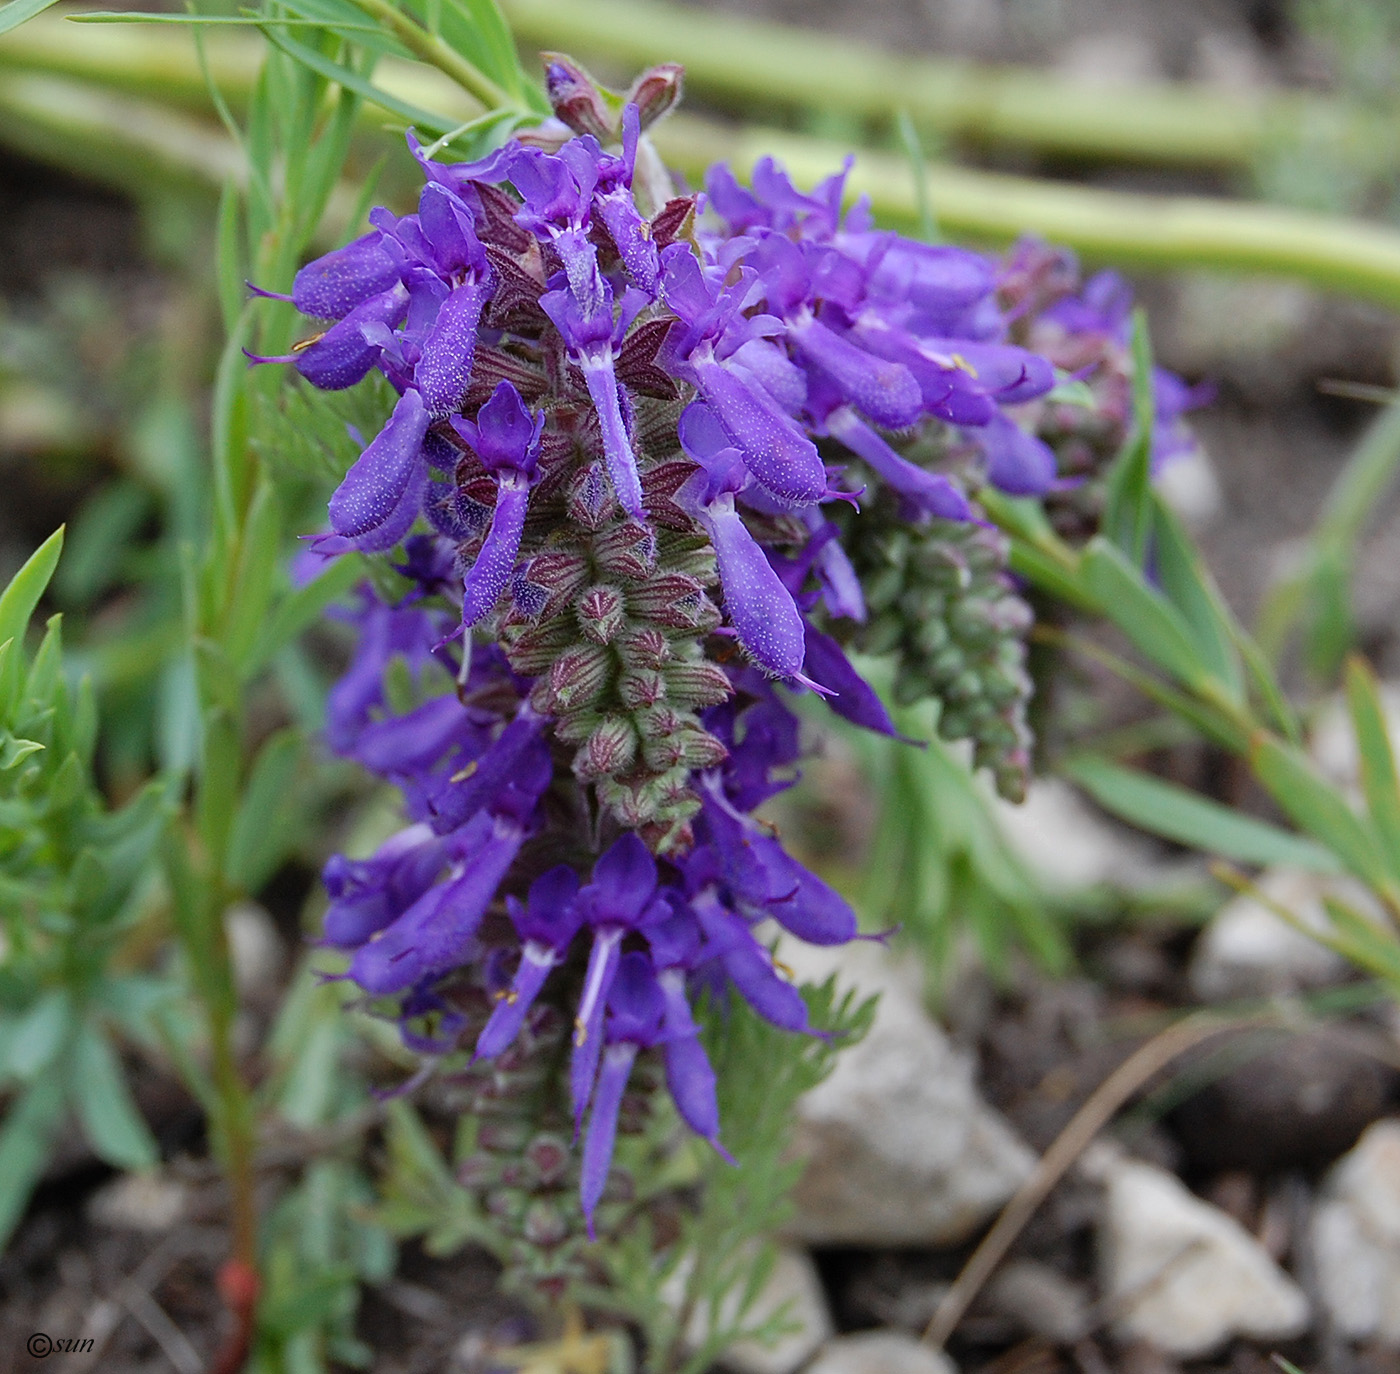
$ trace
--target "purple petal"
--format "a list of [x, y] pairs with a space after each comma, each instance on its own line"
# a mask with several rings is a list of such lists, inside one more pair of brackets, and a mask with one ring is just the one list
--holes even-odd
[[754, 938], [740, 918], [715, 905], [707, 912], [704, 904], [696, 906], [708, 933], [721, 950], [720, 959], [725, 971], [748, 1003], [760, 1016], [783, 1029], [799, 1032], [810, 1030], [806, 1004], [797, 988], [781, 979], [773, 967], [771, 956]]
[[609, 1046], [606, 1052], [584, 1148], [581, 1168], [580, 1197], [590, 1240], [596, 1240], [594, 1213], [605, 1189], [614, 1150], [618, 1115], [623, 1095], [638, 1051], [635, 1045], [626, 1042]]
[[498, 1000], [477, 1042], [474, 1057], [478, 1059], [495, 1057], [514, 1042], [529, 1010], [551, 971], [559, 963], [558, 954], [549, 947], [528, 940], [523, 949], [520, 963], [510, 990]]
[[547, 946], [562, 954], [581, 925], [581, 915], [575, 902], [579, 889], [579, 877], [571, 866], [561, 864], [547, 871], [532, 883], [525, 907], [511, 898], [510, 911], [515, 928], [523, 939]]
[[363, 302], [323, 334], [321, 338], [295, 355], [295, 367], [313, 385], [326, 390], [346, 389], [362, 380], [379, 358], [382, 347], [366, 338], [366, 330], [390, 327], [403, 318], [409, 299], [406, 289], [397, 283], [392, 289]]
[[585, 977], [584, 988], [576, 1014], [574, 1040], [570, 1069], [570, 1086], [577, 1133], [591, 1095], [602, 1045], [603, 1018], [608, 994], [619, 963], [619, 947], [624, 931], [620, 926], [596, 931]]
[[506, 471], [500, 474], [497, 500], [488, 534], [476, 559], [464, 580], [462, 619], [464, 625], [473, 626], [491, 611], [509, 584], [519, 550], [529, 495], [527, 481], [522, 474]]
[[381, 232], [374, 231], [307, 264], [295, 276], [291, 298], [299, 311], [308, 317], [339, 320], [368, 299], [390, 290], [398, 282], [399, 262], [386, 246]]
[[700, 517], [711, 536], [724, 593], [725, 609], [745, 649], [764, 670], [777, 677], [790, 678], [802, 672], [805, 650], [802, 618], [791, 595], [734, 508], [732, 495], [723, 494], [708, 506], [700, 508]]
[[668, 1088], [681, 1116], [694, 1132], [725, 1153], [718, 1140], [720, 1123], [716, 1092], [716, 1076], [699, 1039], [699, 1028], [695, 1022], [685, 993], [684, 974], [673, 968], [657, 976], [665, 999], [665, 1038], [663, 1050]]
[[473, 278], [452, 290], [440, 308], [436, 319], [423, 344], [421, 355], [415, 369], [414, 378], [431, 418], [440, 420], [459, 409], [469, 386], [477, 331], [487, 295], [486, 286]]
[[607, 467], [618, 501], [627, 513], [637, 519], [646, 518], [636, 460], [621, 412], [618, 385], [614, 372], [611, 346], [593, 351], [579, 360], [590, 395], [598, 415]]
[[988, 476], [993, 485], [1012, 495], [1039, 495], [1048, 491], [1056, 479], [1057, 463], [1054, 453], [1042, 440], [1026, 432], [1008, 418], [999, 414], [987, 424], [967, 436], [979, 445], [986, 460]]
[[827, 487], [825, 468], [814, 444], [780, 408], [756, 385], [701, 353], [690, 359], [701, 393], [732, 445], [740, 449], [756, 480], [775, 495], [799, 504], [810, 504], [820, 499]]
[[912, 424], [922, 410], [922, 392], [912, 373], [900, 363], [875, 357], [810, 316], [804, 322], [789, 326], [789, 337], [800, 354], [823, 369], [837, 384], [847, 401], [876, 423], [898, 429]]
[[507, 468], [531, 474], [535, 471], [537, 442], [543, 426], [544, 416], [533, 417], [516, 388], [509, 381], [502, 381], [496, 387], [491, 397], [480, 409], [475, 425], [468, 428], [465, 423], [458, 423], [458, 430], [467, 436], [484, 467], [491, 473]]
[[386, 426], [349, 470], [329, 502], [330, 524], [337, 534], [354, 537], [371, 533], [394, 517], [417, 473], [426, 481], [426, 464], [422, 455], [422, 443], [430, 419], [417, 392], [409, 390], [399, 399]]
[[804, 669], [812, 679], [828, 689], [833, 695], [828, 698], [828, 703], [837, 714], [859, 726], [889, 736], [898, 737], [898, 733], [879, 696], [852, 666], [838, 642], [807, 623], [805, 627], [806, 660]]
[[608, 1042], [627, 1040], [642, 1046], [654, 1045], [660, 1038], [665, 1014], [665, 999], [647, 953], [633, 950], [622, 955], [608, 999]]
[[525, 774], [529, 750], [538, 742], [545, 720], [522, 705], [518, 714], [475, 762], [476, 766], [469, 776], [452, 783], [432, 797], [433, 827], [436, 833], [443, 834], [457, 829], [497, 797], [507, 780]]
[[887, 485], [914, 504], [921, 514], [954, 520], [970, 519], [970, 508], [965, 498], [947, 477], [927, 471], [904, 459], [878, 434], [862, 422], [848, 409], [843, 408], [832, 413], [827, 422], [830, 432], [867, 463]]
[[590, 919], [595, 924], [634, 926], [648, 907], [656, 888], [657, 872], [655, 860], [645, 844], [635, 832], [627, 831], [596, 861], [590, 883], [579, 894]]
[[599, 215], [611, 236], [630, 278], [653, 298], [658, 294], [660, 267], [656, 246], [650, 235], [650, 226], [637, 210], [630, 193], [624, 189], [597, 198], [596, 202]]
[[473, 853], [462, 861], [455, 876], [430, 890], [374, 940], [359, 949], [352, 960], [348, 975], [369, 993], [381, 996], [405, 990], [424, 978], [449, 971], [463, 960], [488, 905], [518, 852], [526, 832], [508, 819], [484, 817]]
[[469, 717], [455, 695], [449, 694], [434, 699], [400, 716], [392, 716], [368, 725], [362, 732], [353, 749], [353, 756], [369, 770], [383, 776], [400, 776], [431, 768], [463, 734], [471, 730]]

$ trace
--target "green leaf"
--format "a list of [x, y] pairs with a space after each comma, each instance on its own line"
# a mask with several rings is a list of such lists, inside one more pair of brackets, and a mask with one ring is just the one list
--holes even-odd
[[57, 0], [10, 0], [10, 3], [0, 6], [0, 36], [15, 28], [49, 8]]
[[1318, 774], [1301, 750], [1261, 733], [1252, 743], [1249, 756], [1255, 773], [1277, 803], [1298, 826], [1335, 853], [1349, 871], [1378, 890], [1388, 887], [1389, 871], [1375, 833], [1351, 809], [1342, 794]]
[[262, 630], [270, 608], [274, 578], [280, 570], [281, 513], [273, 483], [265, 478], [258, 485], [245, 518], [229, 609], [223, 636], [224, 648], [234, 666], [246, 672], [253, 646]]
[[422, 133], [440, 136], [456, 126], [458, 121], [401, 100], [378, 87], [348, 66], [325, 56], [307, 45], [278, 32], [272, 26], [264, 26], [264, 32], [269, 40], [288, 55], [312, 70], [353, 92], [365, 100], [399, 117]]
[[44, 744], [35, 741], [14, 737], [7, 732], [0, 732], [0, 772], [10, 770], [32, 754], [45, 748]]
[[1334, 897], [1323, 895], [1323, 904], [1332, 922], [1333, 930], [1330, 937], [1323, 936], [1323, 941], [1342, 954], [1351, 962], [1388, 980], [1394, 990], [1400, 987], [1400, 944], [1389, 930], [1380, 928], [1373, 921], [1350, 905]]
[[[528, 77], [520, 63], [518, 51], [508, 24], [495, 0], [441, 0], [441, 36], [447, 43], [505, 90], [539, 113], [549, 113], [549, 106], [539, 85]], [[425, 22], [436, 0], [407, 0], [405, 8]]]
[[6, 1244], [22, 1214], [31, 1191], [50, 1160], [53, 1140], [63, 1112], [62, 1082], [50, 1074], [33, 1083], [11, 1106], [0, 1133], [0, 1247]]
[[1350, 713], [1357, 740], [1361, 781], [1369, 813], [1382, 844], [1382, 851], [1393, 876], [1400, 880], [1400, 784], [1386, 716], [1374, 674], [1363, 660], [1355, 656], [1347, 662], [1346, 684]]
[[6, 656], [0, 669], [0, 719], [6, 718], [13, 709], [19, 691], [21, 652], [25, 632], [36, 607], [54, 573], [63, 545], [65, 530], [61, 527], [39, 547], [14, 576], [0, 597], [0, 645], [12, 641], [16, 648]]
[[237, 727], [224, 709], [212, 708], [205, 716], [204, 744], [196, 797], [196, 821], [201, 838], [215, 865], [221, 868], [238, 803], [241, 771], [241, 749]]
[[1183, 614], [1150, 588], [1121, 550], [1101, 537], [1097, 535], [1083, 552], [1083, 579], [1106, 615], [1147, 658], [1189, 686], [1198, 689], [1212, 677]]
[[269, 618], [250, 660], [252, 668], [260, 668], [276, 656], [279, 651], [321, 618], [327, 607], [347, 593], [365, 574], [365, 560], [358, 554], [346, 554], [336, 559], [313, 581], [297, 588], [281, 599]]
[[255, 893], [299, 839], [299, 827], [294, 823], [296, 798], [293, 784], [302, 755], [302, 741], [298, 731], [286, 728], [270, 737], [261, 749], [251, 769], [230, 834], [224, 870], [229, 881], [237, 887]]
[[22, 1080], [32, 1079], [53, 1063], [62, 1050], [72, 1026], [72, 1004], [67, 990], [53, 989], [41, 996], [16, 1024], [9, 1040], [7, 1060], [3, 1066], [6, 1073]]
[[55, 592], [67, 604], [83, 605], [109, 587], [121, 573], [124, 557], [131, 548], [151, 507], [151, 495], [138, 483], [129, 479], [119, 479], [105, 484], [83, 504], [74, 520], [62, 562], [54, 581]]
[[90, 1024], [84, 1026], [73, 1048], [70, 1093], [86, 1137], [99, 1157], [116, 1167], [126, 1169], [153, 1168], [159, 1158], [158, 1148], [130, 1093], [120, 1060], [103, 1034]]
[[1258, 866], [1285, 865], [1333, 875], [1343, 869], [1336, 856], [1323, 846], [1236, 811], [1177, 786], [1096, 757], [1081, 756], [1067, 762], [1061, 771], [1087, 791], [1104, 809], [1135, 826], [1207, 853]]
[[1105, 536], [1118, 546], [1133, 564], [1140, 567], [1144, 564], [1152, 520], [1151, 455], [1155, 415], [1152, 357], [1145, 312], [1139, 307], [1134, 313], [1132, 342], [1134, 423], [1131, 434], [1108, 476], [1102, 525]]
[[1240, 659], [1235, 647], [1235, 622], [1198, 551], [1194, 548], [1175, 513], [1154, 493], [1152, 497], [1154, 542], [1157, 573], [1165, 596], [1180, 611], [1210, 672], [1230, 689], [1230, 695], [1242, 703], [1244, 696], [1244, 679]]

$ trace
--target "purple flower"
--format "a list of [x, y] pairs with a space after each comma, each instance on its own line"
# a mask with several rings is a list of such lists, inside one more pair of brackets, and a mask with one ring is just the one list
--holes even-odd
[[581, 370], [598, 415], [608, 473], [621, 506], [636, 519], [645, 518], [637, 463], [624, 418], [615, 370], [613, 303], [612, 286], [604, 279], [599, 279], [595, 297], [585, 306], [572, 290], [555, 289], [540, 297], [540, 304], [560, 333]]
[[485, 542], [465, 579], [462, 620], [465, 626], [473, 626], [494, 607], [511, 580], [519, 548], [530, 487], [536, 475], [540, 436], [544, 422], [543, 414], [533, 419], [513, 384], [502, 380], [488, 403], [480, 409], [476, 423], [453, 416], [453, 427], [473, 449], [486, 470], [497, 480], [497, 498]]
[[635, 832], [627, 832], [596, 861], [591, 882], [580, 891], [578, 901], [583, 921], [593, 930], [593, 941], [575, 1020], [575, 1033], [570, 1078], [576, 1128], [580, 1124], [593, 1089], [602, 1043], [602, 1023], [608, 995], [621, 958], [620, 944], [625, 935], [640, 924], [655, 895], [657, 877], [655, 860]]
[[331, 528], [357, 548], [376, 551], [391, 547], [401, 539], [416, 518], [427, 479], [427, 468], [422, 446], [430, 418], [417, 391], [408, 390], [401, 396], [387, 425], [352, 466], [329, 502]]
[[626, 1085], [639, 1050], [654, 1045], [661, 1036], [665, 1003], [646, 955], [632, 951], [619, 959], [608, 997], [607, 1039], [583, 1153], [580, 1193], [590, 1238], [596, 1239], [593, 1217], [604, 1190], [614, 1148], [618, 1115]]
[[702, 470], [683, 490], [683, 499], [706, 530], [714, 548], [728, 613], [742, 644], [764, 671], [778, 677], [800, 679], [805, 652], [802, 620], [791, 595], [739, 515], [733, 498], [751, 479], [737, 448], [717, 446], [725, 439], [708, 408], [692, 404], [682, 418], [680, 438], [688, 454], [702, 464]]
[[510, 990], [502, 994], [475, 1047], [476, 1058], [494, 1057], [514, 1041], [549, 973], [562, 961], [582, 921], [575, 902], [580, 881], [571, 867], [557, 866], [532, 883], [526, 906], [513, 898], [507, 898], [511, 917], [522, 942], [520, 961]]

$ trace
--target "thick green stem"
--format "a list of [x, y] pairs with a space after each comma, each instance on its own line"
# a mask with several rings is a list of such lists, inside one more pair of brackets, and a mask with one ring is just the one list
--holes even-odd
[[1055, 74], [899, 55], [852, 39], [644, 0], [503, 0], [503, 6], [521, 42], [601, 60], [623, 72], [662, 61], [681, 62], [689, 85], [710, 99], [735, 104], [747, 112], [778, 107], [843, 115], [891, 128], [904, 110], [921, 130], [945, 137], [1028, 147], [1048, 153], [1181, 164], [1248, 166], [1264, 149], [1302, 129], [1344, 142], [1365, 136], [1358, 116], [1337, 102], [1313, 96], [1277, 93], [1237, 95], [1206, 87], [1151, 85], [1114, 89]]
[[[1029, 232], [1071, 246], [1091, 259], [1142, 268], [1206, 267], [1291, 276], [1312, 284], [1400, 308], [1400, 232], [1382, 226], [1235, 200], [1138, 195], [932, 164], [926, 178], [939, 224], [950, 233], [1001, 244]], [[77, 83], [20, 72], [0, 81], [0, 141], [130, 189], [139, 185], [139, 170], [150, 167], [170, 179], [220, 185], [240, 168], [235, 150], [206, 125], [155, 105]], [[744, 174], [764, 154], [783, 159], [799, 184], [810, 184], [839, 167], [845, 150], [834, 143], [763, 128], [727, 129], [692, 117], [676, 116], [657, 127], [656, 141], [666, 159], [695, 180], [711, 162], [728, 158]], [[859, 155], [848, 190], [867, 193], [882, 223], [916, 228], [919, 218], [918, 185], [906, 158], [867, 151]], [[167, 84], [193, 92], [197, 85], [196, 65], [186, 45], [187, 80], [181, 78], [169, 52], [161, 51], [157, 69]], [[209, 35], [208, 50], [232, 70], [239, 66], [223, 47], [225, 35]], [[0, 46], [0, 63], [25, 61], [11, 34]], [[87, 54], [87, 70], [101, 81], [109, 71]], [[85, 36], [75, 32], [75, 51]]]
[[[67, 7], [55, 7], [0, 39], [0, 68], [74, 78], [108, 90], [122, 91], [202, 114], [210, 110], [210, 97], [203, 72], [194, 56], [189, 32], [172, 25], [79, 25], [69, 21]], [[483, 114], [488, 107], [464, 94], [457, 76], [401, 58], [384, 57], [375, 65], [374, 82], [387, 93], [437, 111], [462, 123]], [[204, 32], [204, 47], [210, 78], [234, 111], [243, 111], [254, 89], [267, 47], [262, 35], [249, 30], [217, 29]], [[360, 121], [366, 128], [381, 129], [384, 112], [368, 104], [361, 109]], [[0, 84], [0, 100], [9, 94], [8, 85], [19, 78], [8, 76]]]

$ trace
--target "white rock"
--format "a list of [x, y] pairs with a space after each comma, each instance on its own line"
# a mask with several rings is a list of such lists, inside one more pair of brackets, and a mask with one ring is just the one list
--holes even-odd
[[1047, 1264], [1029, 1259], [1015, 1259], [1004, 1265], [987, 1285], [984, 1299], [999, 1314], [1016, 1322], [1027, 1334], [1058, 1343], [1072, 1343], [1083, 1337], [1090, 1328], [1089, 1305], [1084, 1289]]
[[1166, 463], [1154, 479], [1154, 486], [1165, 501], [1191, 530], [1202, 530], [1220, 514], [1223, 503], [1223, 495], [1213, 463], [1202, 445], [1197, 446]]
[[93, 1222], [113, 1229], [152, 1233], [164, 1233], [184, 1218], [189, 1202], [189, 1190], [183, 1182], [153, 1172], [122, 1175], [96, 1191], [87, 1204], [87, 1214]]
[[805, 1374], [957, 1374], [956, 1367], [945, 1353], [931, 1349], [911, 1336], [902, 1332], [881, 1330], [839, 1337], [827, 1343], [818, 1357], [807, 1369]]
[[1003, 833], [1037, 879], [1053, 891], [1068, 892], [1104, 884], [1131, 887], [1142, 886], [1161, 867], [1150, 843], [1112, 822], [1091, 807], [1071, 785], [1057, 778], [1034, 779], [1023, 804], [996, 801], [995, 808]]
[[1312, 1239], [1321, 1296], [1339, 1333], [1350, 1338], [1374, 1340], [1400, 1347], [1400, 1119], [1390, 1118], [1372, 1124], [1329, 1176], [1313, 1218]]
[[803, 982], [820, 981], [837, 971], [840, 983], [882, 998], [866, 1039], [839, 1054], [832, 1074], [799, 1101], [794, 1145], [809, 1162], [796, 1191], [792, 1235], [812, 1244], [935, 1245], [962, 1241], [1001, 1206], [1033, 1169], [1035, 1158], [1000, 1115], [985, 1104], [974, 1087], [971, 1060], [954, 1048], [924, 1010], [915, 980], [881, 946], [866, 942], [833, 952], [785, 940], [779, 954]]
[[[1333, 781], [1342, 784], [1357, 795], [1359, 765], [1356, 740], [1345, 697], [1337, 694], [1329, 699], [1317, 713], [1309, 739], [1309, 752], [1321, 771]], [[1380, 689], [1381, 707], [1387, 723], [1392, 749], [1400, 754], [1400, 684], [1382, 683]]]
[[[1279, 995], [1328, 984], [1348, 967], [1343, 957], [1294, 927], [1263, 902], [1246, 894], [1230, 900], [1203, 929], [1195, 944], [1188, 975], [1192, 991], [1204, 1001]], [[1322, 896], [1330, 895], [1371, 910], [1375, 902], [1357, 883], [1281, 867], [1267, 872], [1256, 884], [1265, 896], [1296, 915], [1306, 927], [1325, 933], [1330, 924]]]
[[[793, 1374], [832, 1336], [834, 1329], [816, 1268], [807, 1252], [795, 1247], [781, 1247], [769, 1278], [745, 1316], [745, 1325], [759, 1324], [785, 1309], [784, 1319], [794, 1328], [771, 1345], [744, 1340], [731, 1346], [722, 1356], [723, 1365], [739, 1374]], [[703, 1310], [696, 1310], [686, 1333], [688, 1345], [697, 1349], [708, 1337], [711, 1330]], [[720, 1314], [720, 1327], [733, 1322], [740, 1295], [736, 1290]]]
[[287, 951], [272, 918], [265, 908], [251, 901], [241, 901], [232, 905], [224, 915], [234, 978], [241, 999], [258, 1002], [275, 995], [289, 966]]
[[1228, 1215], [1191, 1194], [1176, 1177], [1151, 1165], [1121, 1159], [1107, 1170], [1104, 1214], [1099, 1235], [1104, 1302], [1115, 1313], [1120, 1338], [1145, 1341], [1181, 1358], [1206, 1355], [1234, 1336], [1287, 1340], [1306, 1329], [1309, 1314], [1306, 1296], [1251, 1236]]

